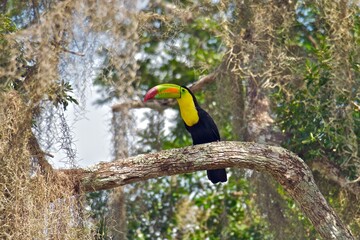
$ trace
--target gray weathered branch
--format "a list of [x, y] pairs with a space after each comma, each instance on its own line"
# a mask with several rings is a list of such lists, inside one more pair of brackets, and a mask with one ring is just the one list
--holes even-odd
[[329, 206], [314, 181], [311, 171], [302, 159], [287, 150], [280, 147], [269, 146], [252, 143], [232, 142], [217, 142], [213, 143], [169, 150], [143, 155], [136, 156], [111, 162], [98, 164], [88, 169], [82, 169], [61, 171], [70, 175], [79, 181], [80, 187], [83, 191], [93, 191], [112, 188], [157, 177], [167, 176], [209, 169], [237, 167], [235, 168], [246, 168], [268, 173], [282, 185], [287, 192], [298, 204], [320, 234], [325, 239], [354, 239], [351, 233], [335, 213]]

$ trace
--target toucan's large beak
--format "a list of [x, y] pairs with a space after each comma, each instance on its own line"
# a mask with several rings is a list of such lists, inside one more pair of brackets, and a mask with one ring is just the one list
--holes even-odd
[[174, 84], [160, 84], [150, 89], [146, 94], [144, 98], [144, 102], [145, 102], [151, 99], [163, 99], [176, 98], [180, 98], [181, 96], [181, 86]]

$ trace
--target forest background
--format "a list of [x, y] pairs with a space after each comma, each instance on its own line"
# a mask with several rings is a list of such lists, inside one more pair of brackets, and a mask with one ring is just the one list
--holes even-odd
[[[243, 141], [282, 146], [299, 155], [311, 167], [316, 183], [328, 202], [356, 237], [360, 236], [359, 187], [360, 85], [359, 75], [360, 65], [360, 32], [359, 3], [355, 1], [147, 1], [6, 1], [0, 1], [0, 151], [1, 216], [0, 237], [12, 239], [47, 238], [71, 239], [315, 239], [319, 237], [312, 225], [282, 187], [266, 174], [244, 169], [229, 169], [229, 183], [215, 186], [208, 182], [204, 172], [199, 172], [154, 179], [111, 190], [74, 195], [72, 181], [56, 174], [49, 162], [55, 154], [65, 154], [68, 168], [77, 168], [76, 145], [72, 136], [72, 126], [65, 117], [70, 104], [81, 114], [87, 101], [86, 88], [96, 85], [101, 97], [95, 103], [112, 107], [112, 122], [108, 132], [112, 137], [113, 159], [191, 145], [191, 140], [177, 112], [176, 105], [143, 104], [141, 100], [145, 92], [154, 85], [168, 82], [184, 85], [199, 83], [195, 92], [200, 103], [213, 117], [219, 128], [222, 140]], [[142, 113], [146, 128], [137, 126], [138, 108], [147, 108]]]

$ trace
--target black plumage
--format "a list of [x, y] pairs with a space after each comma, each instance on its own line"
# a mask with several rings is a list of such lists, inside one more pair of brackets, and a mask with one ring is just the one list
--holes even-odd
[[[195, 96], [193, 94], [188, 88], [184, 87], [189, 91], [193, 98], [194, 103], [198, 113], [199, 120], [196, 124], [192, 126], [188, 126], [184, 123], [187, 130], [191, 135], [193, 141], [193, 145], [207, 143], [211, 142], [220, 141], [220, 135], [217, 127], [215, 123], [209, 114], [199, 106]], [[226, 169], [216, 169], [214, 170], [207, 170], [207, 174], [208, 178], [212, 183], [225, 182], [227, 181]]]

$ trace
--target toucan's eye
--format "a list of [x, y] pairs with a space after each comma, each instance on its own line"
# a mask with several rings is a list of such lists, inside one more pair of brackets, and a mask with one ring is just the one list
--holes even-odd
[[185, 93], [185, 89], [183, 88], [181, 88], [181, 92], [184, 93]]

